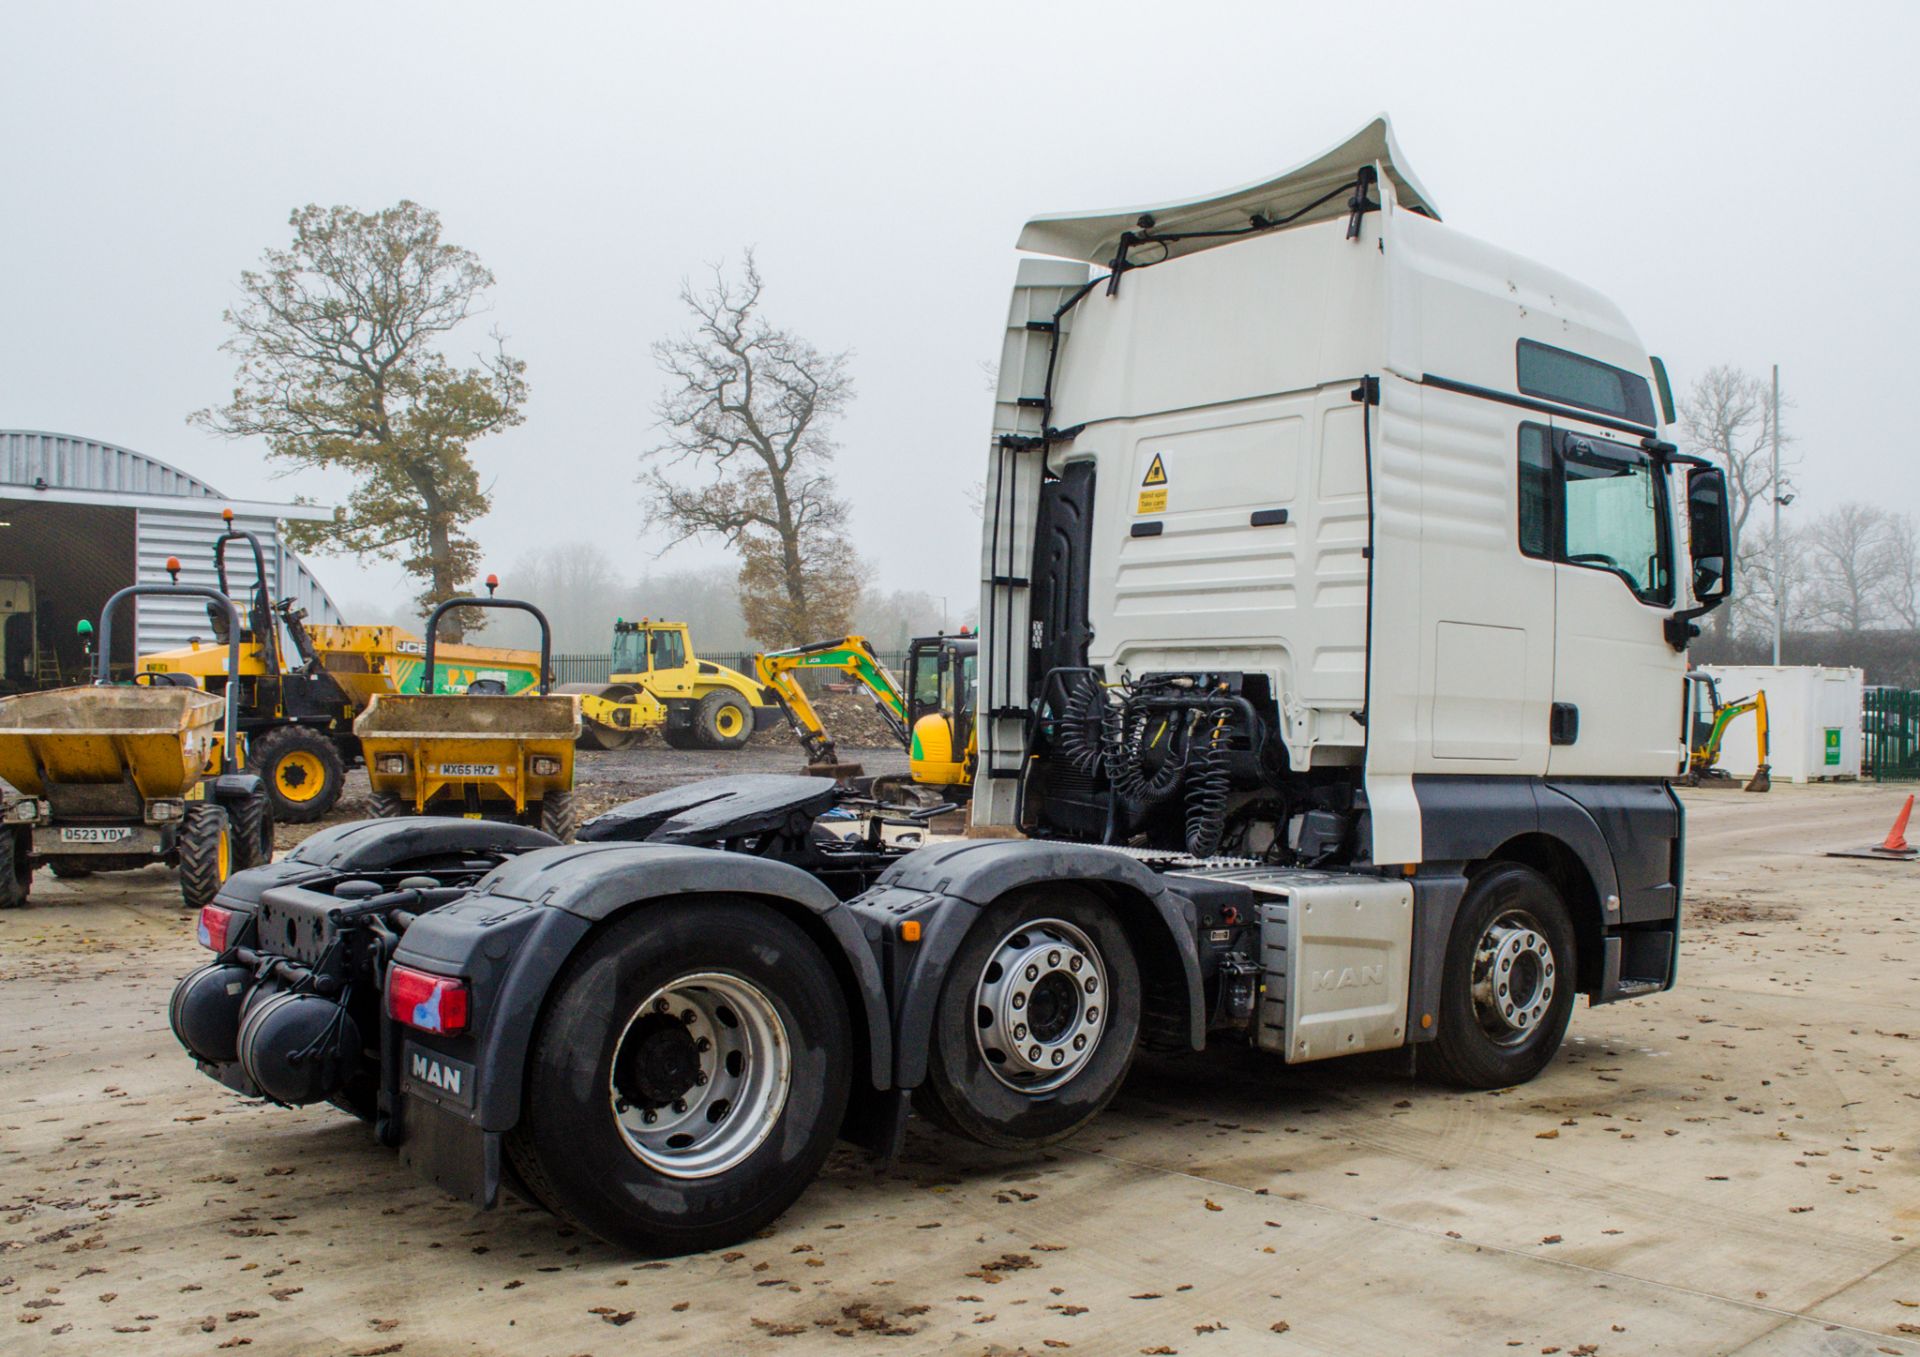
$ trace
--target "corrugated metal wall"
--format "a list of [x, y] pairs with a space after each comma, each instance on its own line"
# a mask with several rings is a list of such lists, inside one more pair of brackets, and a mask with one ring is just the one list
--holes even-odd
[[[218, 587], [212, 549], [226, 525], [218, 513], [140, 508], [138, 515], [137, 559], [140, 582], [167, 582], [166, 559], [176, 557], [181, 563], [180, 583]], [[344, 621], [332, 602], [291, 552], [277, 541], [273, 519], [236, 516], [234, 527], [257, 534], [261, 542], [270, 595], [275, 600], [290, 594], [315, 623], [338, 623]], [[184, 645], [192, 638], [209, 639], [210, 631], [204, 604], [191, 599], [150, 598], [139, 601], [138, 645], [142, 654]], [[242, 607], [255, 576], [250, 548], [243, 542], [230, 543], [226, 552], [229, 584]]]
[[[0, 429], [0, 483], [114, 493], [152, 499], [138, 504], [136, 557], [139, 583], [165, 583], [167, 557], [176, 556], [182, 564], [181, 583], [216, 585], [212, 546], [226, 526], [220, 516], [224, 499], [208, 484], [146, 455], [125, 448], [71, 435]], [[314, 622], [338, 624], [346, 619], [298, 557], [279, 542], [272, 517], [236, 518], [236, 526], [260, 536], [272, 597], [292, 596]], [[183, 645], [191, 638], [211, 635], [203, 604], [187, 600], [147, 599], [140, 601], [137, 644], [141, 654]], [[250, 552], [237, 543], [228, 550], [230, 583], [243, 591], [254, 579]], [[42, 593], [57, 586], [57, 570], [40, 584]]]

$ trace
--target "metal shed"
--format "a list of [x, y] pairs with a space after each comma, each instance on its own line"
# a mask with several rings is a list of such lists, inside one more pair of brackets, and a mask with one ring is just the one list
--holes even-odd
[[[182, 583], [213, 584], [212, 546], [223, 528], [222, 510], [232, 508], [237, 526], [257, 534], [265, 551], [268, 582], [274, 598], [292, 596], [316, 623], [341, 623], [340, 610], [301, 560], [278, 540], [277, 523], [290, 519], [316, 521], [333, 517], [328, 507], [228, 499], [204, 482], [156, 458], [94, 439], [41, 431], [0, 430], [0, 625], [0, 686], [11, 689], [81, 681], [85, 665], [76, 623], [96, 619], [108, 596], [128, 583], [165, 581], [168, 556], [180, 559]], [[116, 662], [130, 663], [135, 655], [184, 644], [209, 632], [204, 608], [188, 600], [145, 599], [125, 645], [116, 634]], [[238, 585], [250, 579], [252, 564], [229, 552]]]

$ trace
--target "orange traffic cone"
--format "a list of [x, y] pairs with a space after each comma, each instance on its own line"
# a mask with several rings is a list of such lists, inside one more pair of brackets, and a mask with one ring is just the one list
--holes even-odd
[[1878, 847], [1876, 851], [1893, 854], [1909, 854], [1916, 851], [1906, 842], [1905, 833], [1914, 805], [1915, 799], [1914, 795], [1908, 795], [1885, 840]]

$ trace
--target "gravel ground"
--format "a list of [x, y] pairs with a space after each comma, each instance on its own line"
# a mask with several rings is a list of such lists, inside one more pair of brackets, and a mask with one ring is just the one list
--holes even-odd
[[[1767, 796], [1691, 792], [1689, 926], [1679, 989], [1647, 1000], [1576, 1012], [1568, 1047], [1539, 1081], [1501, 1093], [1463, 1094], [1404, 1079], [1394, 1058], [1291, 1067], [1235, 1051], [1140, 1063], [1113, 1108], [1085, 1134], [1040, 1154], [1001, 1155], [914, 1124], [902, 1162], [884, 1169], [843, 1151], [782, 1221], [739, 1248], [662, 1263], [635, 1262], [516, 1202], [480, 1215], [422, 1185], [340, 1113], [248, 1105], [193, 1072], [165, 1028], [169, 986], [199, 959], [171, 877], [161, 871], [67, 883], [40, 876], [32, 908], [0, 915], [0, 1350], [10, 1354], [334, 1354], [901, 1353], [1561, 1353], [1920, 1354], [1920, 864], [1826, 859], [1822, 850], [1878, 840], [1901, 796], [1875, 787], [1780, 788]], [[595, 784], [649, 791], [683, 756], [642, 751], [593, 764]]]

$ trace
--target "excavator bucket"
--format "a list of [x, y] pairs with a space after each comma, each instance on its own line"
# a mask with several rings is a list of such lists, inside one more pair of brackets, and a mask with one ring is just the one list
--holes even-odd
[[1770, 791], [1770, 770], [1767, 764], [1763, 763], [1758, 765], [1754, 774], [1742, 788], [1747, 792], [1764, 793]]

